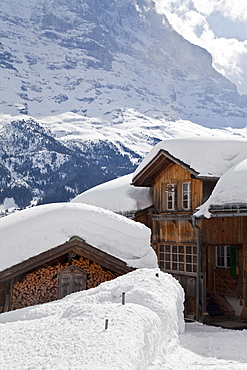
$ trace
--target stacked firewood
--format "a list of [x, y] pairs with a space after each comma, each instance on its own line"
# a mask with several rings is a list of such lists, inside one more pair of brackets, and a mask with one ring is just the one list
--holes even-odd
[[77, 266], [78, 267], [79, 267], [88, 273], [87, 280], [87, 289], [92, 288], [97, 286], [103, 282], [111, 280], [117, 277], [118, 275], [111, 272], [102, 268], [100, 265], [95, 262], [90, 263], [90, 261], [89, 260], [82, 257], [81, 256], [79, 260], [72, 260], [72, 264]]
[[[26, 275], [22, 281], [16, 281], [13, 286], [12, 295], [12, 310], [43, 303], [49, 302], [57, 299], [58, 286], [57, 273], [61, 270], [69, 266], [69, 263], [61, 264], [60, 263], [55, 266], [45, 266], [40, 269]], [[78, 260], [74, 259], [70, 263], [82, 269], [88, 273], [87, 278], [87, 289], [98, 286], [101, 283], [116, 278], [118, 275], [104, 269], [98, 264], [82, 257]]]
[[25, 277], [21, 282], [17, 281], [13, 286], [12, 295], [12, 310], [43, 303], [49, 302], [53, 300], [57, 299], [57, 278], [56, 274], [62, 269], [70, 265], [67, 263], [63, 265], [59, 263], [59, 264], [53, 267], [50, 266], [46, 266], [38, 270], [28, 274]]

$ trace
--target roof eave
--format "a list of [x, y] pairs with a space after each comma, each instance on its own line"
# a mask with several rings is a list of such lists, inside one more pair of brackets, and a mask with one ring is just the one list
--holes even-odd
[[161, 149], [139, 173], [134, 177], [132, 181], [132, 185], [137, 186], [152, 186], [154, 182], [155, 177], [157, 177], [170, 163], [174, 163], [179, 165], [190, 172], [194, 176], [198, 179], [199, 173], [190, 167], [189, 165], [175, 157], [163, 149]]
[[114, 272], [121, 274], [129, 272], [133, 270], [133, 268], [128, 267], [126, 263], [118, 258], [107, 253], [84, 242], [77, 240], [72, 240], [56, 247], [52, 248], [47, 251], [41, 253], [13, 266], [6, 269], [0, 272], [0, 282], [3, 282], [9, 280], [25, 273], [40, 266], [53, 260], [73, 250], [79, 255], [83, 257], [94, 261], [100, 264], [104, 267]]

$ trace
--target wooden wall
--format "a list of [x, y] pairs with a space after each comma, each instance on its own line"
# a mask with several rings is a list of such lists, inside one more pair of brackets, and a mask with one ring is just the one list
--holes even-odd
[[[19, 309], [25, 307], [52, 301], [57, 299], [58, 295], [58, 284], [57, 273], [63, 269], [69, 266], [69, 262], [65, 263], [61, 258], [61, 263], [46, 265], [36, 269], [34, 271], [30, 272], [23, 276], [15, 279], [15, 281], [13, 285], [12, 294], [11, 310]], [[111, 280], [117, 277], [119, 275], [105, 269], [98, 264], [82, 257], [76, 259], [72, 259], [71, 264], [79, 267], [88, 273], [87, 278], [87, 289], [98, 286], [100, 283]], [[4, 285], [0, 285], [0, 301], [4, 306], [5, 292]]]
[[153, 187], [154, 207], [159, 211], [166, 211], [166, 185], [173, 183], [177, 185], [178, 201], [178, 210], [182, 208], [181, 201], [182, 203], [182, 182], [191, 182], [191, 193], [192, 201], [191, 208], [194, 209], [200, 205], [202, 200], [202, 181], [196, 179], [192, 179], [189, 172], [182, 167], [176, 164], [170, 164], [167, 168], [156, 177]]
[[183, 243], [181, 244], [188, 243], [196, 243], [196, 231], [193, 227], [191, 221], [181, 219], [183, 220], [153, 220], [152, 237], [152, 242], [155, 243], [162, 242], [164, 241], [168, 243]]
[[[235, 295], [244, 297], [246, 305], [247, 303], [246, 278], [247, 272], [247, 217], [221, 217], [219, 218], [212, 218], [208, 220], [202, 220], [202, 226], [203, 230], [202, 237], [202, 242], [204, 251], [207, 274], [207, 286], [208, 290], [212, 291], [216, 290], [217, 293], [233, 296]], [[223, 245], [236, 246], [237, 260], [237, 273], [236, 278], [230, 277], [230, 271], [226, 269], [216, 268], [216, 245]]]
[[243, 243], [244, 237], [244, 229], [246, 229], [246, 217], [220, 217], [218, 218], [212, 218], [207, 220], [203, 220], [202, 224], [203, 232], [203, 243], [215, 245], [221, 245], [238, 244]]
[[6, 284], [5, 283], [1, 283], [0, 286], [0, 313], [2, 313], [4, 309], [5, 299], [6, 288]]
[[142, 223], [147, 226], [147, 227], [152, 228], [152, 221], [149, 213], [149, 209], [146, 209], [136, 212], [135, 217], [135, 221], [138, 222]]

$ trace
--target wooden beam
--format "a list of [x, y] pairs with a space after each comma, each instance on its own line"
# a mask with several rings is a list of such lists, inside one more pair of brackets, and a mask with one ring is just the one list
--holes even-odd
[[190, 173], [196, 177], [198, 176], [198, 173], [187, 164], [179, 159], [174, 157], [168, 152], [162, 149], [156, 154], [156, 155], [142, 170], [133, 180], [133, 185], [136, 186], [149, 186], [148, 184], [154, 180], [154, 178], [158, 176], [170, 163], [174, 163], [179, 165], [190, 172]]
[[6, 281], [10, 279], [18, 276], [53, 260], [71, 251], [75, 251], [79, 255], [89, 259], [96, 262], [109, 269], [120, 274], [126, 273], [133, 270], [127, 266], [125, 262], [100, 250], [99, 249], [81, 241], [77, 240], [72, 240], [71, 242], [67, 242], [59, 246], [53, 248], [36, 256], [32, 257], [25, 261], [15, 265], [1, 272], [0, 273], [0, 282]]

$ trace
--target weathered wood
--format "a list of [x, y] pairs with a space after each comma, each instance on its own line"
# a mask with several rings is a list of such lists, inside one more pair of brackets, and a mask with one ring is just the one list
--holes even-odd
[[72, 240], [71, 242], [67, 242], [57, 247], [51, 249], [27, 260], [12, 267], [0, 272], [0, 282], [2, 282], [18, 276], [39, 266], [49, 262], [61, 256], [70, 251], [74, 251], [78, 254], [88, 259], [93, 260], [102, 265], [106, 268], [120, 274], [126, 273], [133, 270], [126, 265], [126, 263], [113, 256], [110, 255], [88, 244], [77, 240]]
[[196, 171], [191, 168], [187, 164], [171, 155], [166, 151], [162, 149], [161, 149], [153, 159], [148, 163], [147, 164], [139, 174], [135, 176], [133, 180], [133, 184], [136, 186], [149, 186], [153, 185], [153, 181], [161, 172], [165, 172], [167, 167], [170, 163], [174, 163], [188, 171], [195, 177], [199, 174]]
[[[16, 281], [13, 286], [12, 293], [12, 303], [11, 308], [12, 310], [34, 305], [48, 302], [61, 298], [68, 293], [80, 290], [87, 289], [98, 286], [100, 283], [111, 280], [117, 277], [119, 275], [108, 270], [96, 263], [82, 257], [72, 260], [72, 265], [76, 267], [77, 270], [73, 278], [79, 277], [78, 270], [83, 269], [86, 277], [85, 284], [80, 286], [74, 286], [78, 283], [74, 280], [72, 285], [66, 294], [63, 292], [58, 293], [59, 280], [58, 275], [64, 271], [64, 277], [70, 278], [68, 271], [71, 267], [68, 263], [59, 263], [54, 266], [47, 265], [26, 274], [20, 281]], [[6, 304], [6, 309], [10, 309], [9, 303]], [[5, 302], [10, 302], [8, 298]], [[70, 280], [68, 284], [72, 284]]]

